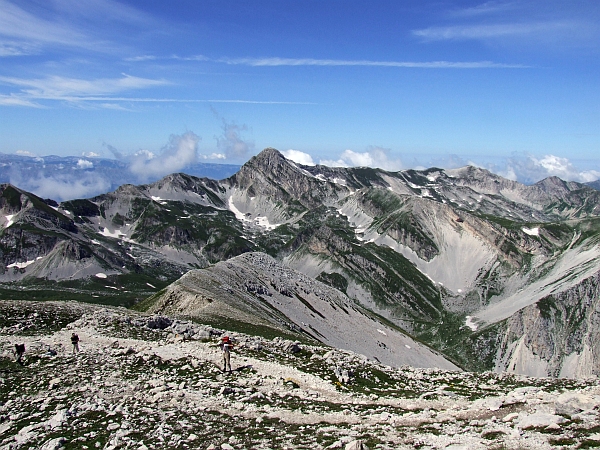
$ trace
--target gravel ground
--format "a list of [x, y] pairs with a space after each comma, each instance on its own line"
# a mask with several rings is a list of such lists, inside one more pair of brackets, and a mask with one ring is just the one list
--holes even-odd
[[[325, 347], [304, 345], [279, 338], [269, 340], [172, 318], [149, 316], [122, 309], [74, 303], [0, 301], [0, 449], [315, 449], [335, 448], [428, 449], [535, 449], [600, 447], [600, 389], [596, 380], [576, 380], [520, 377], [506, 374], [461, 372], [384, 366], [355, 353]], [[233, 373], [222, 373], [219, 339], [226, 332], [237, 344], [232, 356]], [[26, 344], [23, 366], [15, 362], [12, 350], [16, 343]], [[81, 337], [80, 353], [73, 355], [69, 337], [74, 330]]]

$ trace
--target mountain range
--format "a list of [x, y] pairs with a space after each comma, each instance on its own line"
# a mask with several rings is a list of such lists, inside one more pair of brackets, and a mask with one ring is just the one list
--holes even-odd
[[219, 327], [227, 324], [239, 330], [286, 334], [357, 352], [385, 364], [518, 373], [537, 376], [585, 377], [599, 374], [600, 192], [589, 186], [549, 177], [529, 187], [475, 167], [388, 172], [380, 169], [306, 166], [291, 162], [275, 149], [265, 149], [228, 178], [217, 180], [176, 173], [146, 185], [122, 185], [112, 192], [90, 198], [57, 202], [45, 200], [8, 183], [0, 186], [0, 292], [5, 299], [72, 299], [129, 306], [148, 311], [188, 316]]

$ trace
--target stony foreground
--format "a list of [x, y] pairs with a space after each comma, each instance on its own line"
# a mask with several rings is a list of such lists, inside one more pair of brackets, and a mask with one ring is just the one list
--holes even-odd
[[[381, 365], [362, 356], [335, 349], [227, 332], [238, 342], [232, 357], [233, 373], [222, 373], [218, 340], [225, 331], [181, 320], [141, 315], [132, 311], [73, 303], [0, 302], [0, 449], [285, 449], [361, 449], [535, 449], [600, 447], [600, 389], [596, 380], [537, 379], [490, 373], [477, 374], [405, 367], [393, 368]], [[12, 352], [15, 342], [27, 345], [23, 366], [15, 363]], [[73, 356], [69, 338], [74, 330], [81, 336], [81, 352]]]

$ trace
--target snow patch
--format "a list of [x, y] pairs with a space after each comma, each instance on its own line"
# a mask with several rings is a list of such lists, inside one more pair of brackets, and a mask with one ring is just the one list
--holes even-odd
[[14, 223], [13, 220], [14, 215], [8, 215], [4, 217], [6, 217], [7, 223], [5, 224], [5, 228], [7, 228], [13, 224]]
[[387, 336], [386, 332], [382, 330], [378, 329], [377, 330], [378, 332], [386, 336]]
[[156, 289], [156, 287], [149, 283], [146, 283], [148, 286], [154, 289]]
[[229, 210], [234, 213], [235, 217], [239, 220], [242, 221], [248, 221], [244, 214], [234, 205], [232, 196], [230, 197], [228, 201]]
[[103, 273], [97, 273], [94, 275], [98, 278], [105, 279], [107, 278], [107, 274]]
[[103, 230], [98, 232], [100, 234], [107, 237], [117, 238], [118, 239], [125, 235], [126, 234], [122, 233], [120, 229], [113, 232], [107, 229], [109, 228], [104, 227]]
[[466, 326], [471, 329], [472, 332], [477, 331], [478, 327], [478, 325], [473, 321], [473, 317], [471, 316], [466, 316], [466, 320], [465, 325]]
[[528, 235], [533, 236], [539, 236], [539, 227], [531, 228], [531, 229], [524, 227], [523, 226], [522, 231]]
[[151, 196], [151, 199], [156, 202], [162, 205], [164, 205], [168, 203], [161, 198], [162, 197], [155, 196]]
[[6, 266], [8, 268], [17, 268], [21, 269], [25, 268], [38, 260], [42, 259], [42, 257], [37, 257], [36, 259], [24, 262], [16, 262]]

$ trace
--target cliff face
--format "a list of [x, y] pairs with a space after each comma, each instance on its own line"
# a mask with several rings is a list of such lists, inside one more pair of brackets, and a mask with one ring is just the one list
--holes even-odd
[[600, 339], [600, 271], [576, 285], [562, 292], [544, 297], [534, 304], [520, 310], [507, 320], [503, 340], [499, 347], [496, 370], [528, 374], [532, 375], [570, 377], [578, 378], [591, 376], [600, 373], [600, 350], [598, 346]]
[[[473, 167], [450, 170], [436, 169], [389, 172], [368, 168], [335, 168], [297, 165], [273, 149], [267, 149], [247, 162], [233, 177], [218, 181], [175, 173], [151, 185], [125, 185], [110, 194], [52, 205], [12, 186], [2, 185], [0, 224], [0, 281], [13, 283], [8, 288], [20, 299], [33, 289], [39, 292], [53, 290], [58, 297], [66, 291], [128, 306], [158, 291], [193, 269], [210, 269], [232, 259], [251, 268], [256, 261], [238, 257], [251, 253], [267, 255], [284, 266], [337, 290], [345, 301], [374, 314], [379, 320], [424, 342], [465, 368], [576, 376], [599, 373], [598, 356], [593, 349], [599, 340], [590, 327], [595, 315], [587, 304], [598, 297], [590, 286], [600, 270], [600, 193], [588, 186], [551, 178], [529, 187]], [[301, 327], [287, 312], [271, 304], [266, 310], [282, 321]], [[255, 309], [238, 305], [236, 310], [250, 322], [253, 315], [271, 323]], [[260, 296], [261, 288], [243, 301], [266, 307]], [[179, 302], [179, 314], [197, 310], [185, 302]], [[206, 278], [190, 276], [187, 282], [204, 283]], [[586, 319], [576, 320], [572, 314], [579, 309]], [[174, 291], [170, 291], [172, 305], [178, 303]], [[587, 346], [569, 336], [587, 339]], [[234, 307], [222, 301], [220, 308]]]

